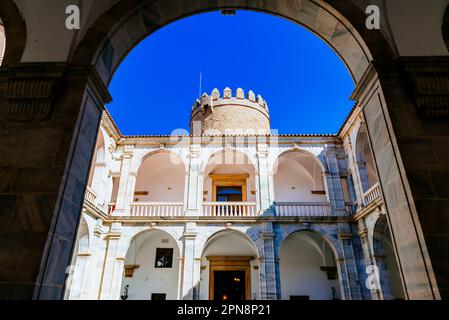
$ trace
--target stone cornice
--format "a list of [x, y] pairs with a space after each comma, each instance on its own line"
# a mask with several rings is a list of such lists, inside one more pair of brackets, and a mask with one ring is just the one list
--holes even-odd
[[401, 58], [400, 62], [412, 86], [414, 96], [419, 113], [424, 116], [430, 118], [449, 118], [449, 57], [418, 58], [414, 57], [412, 58]]
[[0, 73], [1, 80], [5, 82], [5, 96], [7, 104], [6, 117], [6, 121], [11, 122], [39, 122], [49, 119], [57, 92], [66, 74], [67, 68], [67, 64], [63, 63], [25, 63], [19, 65], [3, 68]]

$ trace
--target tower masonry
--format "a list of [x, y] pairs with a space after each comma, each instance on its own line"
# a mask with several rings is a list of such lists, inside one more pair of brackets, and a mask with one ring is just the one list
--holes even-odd
[[237, 89], [234, 96], [230, 87], [223, 90], [223, 97], [221, 97], [219, 89], [214, 89], [210, 95], [205, 94], [193, 104], [190, 122], [190, 132], [195, 135], [237, 135], [241, 134], [250, 135], [265, 135], [270, 133], [270, 119], [268, 107], [266, 102], [261, 95], [256, 96], [253, 91], [249, 91], [246, 96], [243, 89]]

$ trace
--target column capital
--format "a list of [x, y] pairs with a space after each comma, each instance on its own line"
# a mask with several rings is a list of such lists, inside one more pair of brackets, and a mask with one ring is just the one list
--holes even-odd
[[192, 240], [196, 239], [198, 233], [195, 231], [188, 231], [183, 233], [183, 238], [185, 239]]
[[122, 234], [121, 232], [109, 232], [109, 233], [105, 235], [105, 240], [119, 240], [121, 238]]
[[275, 233], [271, 232], [261, 232], [260, 235], [261, 238], [265, 240], [273, 240], [275, 237]]
[[359, 229], [359, 234], [362, 238], [366, 238], [368, 235], [368, 229], [365, 227], [363, 227]]
[[268, 150], [259, 150], [257, 153], [257, 157], [260, 159], [265, 159], [267, 158], [269, 153], [268, 154]]
[[353, 234], [351, 233], [345, 232], [341, 232], [339, 233], [338, 234], [338, 238], [341, 240], [352, 240], [353, 238]]

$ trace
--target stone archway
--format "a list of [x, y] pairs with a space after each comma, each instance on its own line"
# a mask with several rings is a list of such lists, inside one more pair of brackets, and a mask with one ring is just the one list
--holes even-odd
[[301, 299], [310, 300], [322, 300], [343, 299], [338, 276], [338, 272], [335, 255], [333, 249], [319, 233], [306, 230], [290, 233], [281, 245], [279, 257], [280, 258], [281, 296], [283, 300]]
[[[177, 300], [179, 297], [180, 286], [179, 279], [179, 271], [181, 267], [180, 258], [180, 251], [177, 242], [171, 235], [164, 231], [157, 229], [142, 232], [133, 237], [128, 248], [125, 259], [124, 272], [122, 279], [120, 294], [127, 293], [126, 300], [155, 300], [159, 299], [168, 300]], [[117, 299], [120, 297], [111, 297]]]
[[[117, 68], [130, 50], [139, 42], [158, 29], [176, 20], [192, 15], [204, 12], [227, 9], [254, 10], [279, 16], [304, 26], [323, 39], [341, 58], [346, 65], [355, 82], [359, 82], [373, 57], [392, 60], [395, 56], [390, 46], [379, 31], [367, 32], [365, 25], [366, 16], [361, 9], [350, 3], [341, 4], [337, 1], [328, 1], [332, 4], [321, 1], [310, 0], [296, 1], [283, 0], [272, 2], [225, 1], [221, 3], [217, 2], [193, 2], [165, 0], [163, 1], [143, 1], [137, 6], [124, 1], [120, 1], [94, 23], [81, 42], [74, 54], [72, 64], [77, 65], [94, 65], [104, 82], [108, 84]], [[101, 45], [93, 47], [92, 42]], [[374, 41], [376, 45], [368, 46]]]
[[241, 289], [234, 298], [238, 300], [250, 300], [259, 299], [260, 295], [258, 250], [256, 246], [248, 236], [239, 231], [229, 229], [227, 230], [221, 230], [209, 236], [204, 246], [201, 256], [201, 272], [199, 286], [199, 300], [206, 300], [231, 301], [232, 290], [222, 290], [218, 278], [229, 272], [233, 277], [233, 271], [238, 279], [238, 281], [232, 284]]
[[[327, 41], [343, 59], [357, 84], [353, 98], [362, 103], [376, 163], [381, 163], [378, 174], [387, 195], [397, 195], [384, 198], [389, 210], [395, 210], [395, 215], [389, 219], [400, 263], [414, 261], [404, 270], [407, 298], [439, 299], [440, 295], [433, 269], [439, 268], [436, 262], [433, 267], [430, 258], [443, 262], [445, 255], [434, 245], [428, 253], [420, 221], [426, 202], [409, 183], [414, 183], [407, 175], [416, 173], [416, 163], [426, 162], [416, 158], [409, 138], [422, 138], [422, 132], [407, 132], [400, 120], [402, 115], [422, 126], [426, 124], [414, 110], [415, 101], [424, 115], [433, 116], [442, 114], [440, 100], [423, 98], [422, 83], [440, 83], [431, 76], [425, 75], [426, 82], [414, 81], [415, 100], [411, 100], [401, 71], [416, 77], [427, 65], [439, 72], [431, 60], [422, 59], [397, 61], [395, 52], [380, 31], [368, 31], [364, 26], [366, 16], [358, 6], [349, 1], [327, 0], [260, 2], [251, 1], [195, 2], [194, 1], [143, 1], [137, 7], [133, 1], [119, 1], [99, 18], [85, 35], [75, 51], [70, 66], [59, 64], [20, 65], [9, 74], [5, 82], [29, 85], [36, 84], [37, 79], [44, 79], [52, 84], [60, 83], [57, 97], [46, 90], [57, 86], [46, 86], [40, 88], [47, 97], [45, 103], [47, 107], [42, 114], [32, 115], [40, 121], [51, 119], [58, 133], [40, 131], [39, 123], [20, 129], [27, 133], [8, 133], [20, 145], [29, 140], [28, 136], [38, 131], [49, 142], [38, 151], [45, 152], [49, 149], [56, 156], [49, 159], [34, 159], [29, 164], [31, 168], [39, 169], [28, 177], [37, 183], [32, 189], [24, 189], [22, 193], [38, 197], [35, 192], [40, 190], [39, 179], [52, 181], [46, 200], [46, 207], [42, 210], [46, 226], [38, 235], [38, 240], [26, 238], [28, 233], [17, 234], [6, 247], [12, 248], [6, 254], [17, 252], [36, 242], [36, 250], [33, 255], [34, 278], [24, 283], [17, 282], [14, 297], [55, 298], [62, 297], [61, 275], [71, 254], [83, 196], [72, 192], [85, 187], [103, 105], [111, 99], [106, 87], [119, 63], [138, 42], [155, 30], [177, 19], [193, 14], [211, 10], [230, 9], [247, 9], [271, 13], [301, 23], [324, 38], [334, 35], [337, 42], [347, 37], [354, 47], [343, 41], [339, 43]], [[17, 32], [16, 43], [25, 43], [25, 30], [4, 16], [6, 32]], [[15, 12], [12, 0], [1, 2], [0, 11]], [[7, 44], [7, 66], [12, 56], [19, 62], [23, 51], [17, 50], [16, 55], [8, 54], [14, 47]], [[303, 6], [312, 6], [301, 19], [293, 17], [292, 13], [300, 13]], [[433, 141], [421, 141], [425, 148], [438, 152]], [[429, 227], [426, 231], [427, 240], [432, 241], [432, 235], [441, 233]], [[446, 288], [445, 269], [441, 267], [439, 280]], [[8, 105], [20, 104], [21, 94], [12, 97]], [[37, 97], [30, 97], [33, 109], [42, 102]], [[397, 143], [396, 132], [406, 133], [407, 138]], [[23, 201], [12, 209], [12, 214], [27, 206]], [[20, 118], [11, 117], [12, 121], [30, 121], [28, 116]], [[398, 243], [408, 244], [408, 250], [402, 250]], [[50, 134], [56, 134], [58, 139], [47, 139]], [[443, 132], [448, 132], [443, 125], [436, 125]], [[444, 146], [444, 136], [436, 142]], [[448, 168], [433, 169], [437, 173]], [[24, 79], [24, 74], [34, 76]], [[414, 277], [417, 269], [420, 277]], [[415, 198], [421, 201], [416, 206]], [[29, 239], [21, 243], [20, 238]]]
[[374, 259], [379, 273], [378, 275], [383, 299], [404, 299], [404, 291], [400, 271], [398, 267], [391, 238], [389, 227], [385, 216], [381, 215], [377, 220], [373, 232], [373, 247]]
[[26, 25], [24, 20], [13, 0], [5, 0], [0, 2], [0, 18], [5, 30], [6, 42], [2, 65], [4, 66], [13, 65], [19, 63], [25, 48], [27, 34]]

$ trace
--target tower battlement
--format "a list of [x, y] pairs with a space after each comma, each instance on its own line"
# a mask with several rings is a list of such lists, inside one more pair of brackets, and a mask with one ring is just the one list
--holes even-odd
[[268, 105], [261, 95], [257, 95], [251, 90], [245, 95], [244, 89], [238, 88], [233, 95], [233, 90], [228, 87], [223, 90], [222, 95], [216, 87], [210, 95], [204, 93], [202, 97], [196, 100], [192, 108], [191, 118], [190, 122], [191, 132], [198, 131], [193, 129], [201, 126], [201, 134], [224, 134], [234, 131], [241, 131], [251, 133], [268, 134], [270, 131], [270, 119]]

